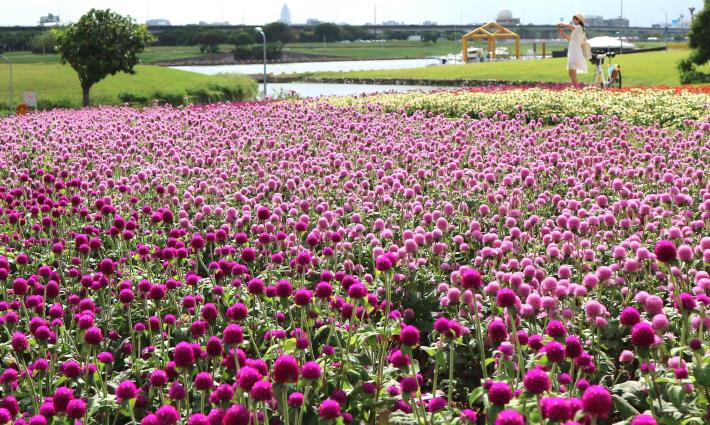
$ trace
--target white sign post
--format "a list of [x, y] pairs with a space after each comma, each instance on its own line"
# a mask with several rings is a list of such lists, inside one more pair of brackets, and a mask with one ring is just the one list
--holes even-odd
[[28, 107], [32, 107], [37, 108], [37, 97], [36, 92], [32, 91], [27, 91], [23, 92], [23, 103], [25, 103]]

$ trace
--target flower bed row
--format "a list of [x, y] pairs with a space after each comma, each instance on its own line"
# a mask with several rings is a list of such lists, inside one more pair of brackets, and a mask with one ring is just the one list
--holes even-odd
[[627, 90], [567, 89], [556, 90], [533, 88], [511, 88], [475, 89], [429, 93], [414, 92], [382, 94], [370, 96], [326, 98], [326, 101], [335, 105], [362, 108], [372, 105], [380, 105], [386, 112], [405, 111], [410, 114], [414, 111], [422, 110], [451, 117], [489, 117], [503, 115], [529, 120], [540, 120], [550, 125], [566, 117], [617, 116], [624, 121], [638, 125], [670, 127], [683, 127], [696, 121], [706, 121], [710, 113], [710, 93], [699, 91], [656, 90], [634, 89]]
[[497, 425], [615, 423], [639, 425], [707, 423], [710, 384], [709, 321], [710, 214], [708, 125], [697, 122], [684, 132], [637, 126], [615, 119], [573, 117], [553, 127], [520, 119], [452, 120], [418, 111], [409, 116], [298, 102], [212, 106], [208, 108], [105, 108], [40, 113], [0, 120], [0, 333], [0, 424], [28, 425], [65, 424], [221, 425], [338, 423], [493, 424]]

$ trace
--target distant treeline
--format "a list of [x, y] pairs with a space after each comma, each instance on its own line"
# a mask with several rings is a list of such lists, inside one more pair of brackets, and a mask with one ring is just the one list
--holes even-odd
[[[262, 38], [252, 27], [237, 27], [229, 30], [205, 26], [184, 26], [164, 28], [157, 27], [151, 28], [156, 36], [158, 45], [167, 46], [176, 46], [197, 45], [204, 53], [214, 53], [219, 51], [221, 45], [235, 45], [233, 51], [237, 59], [261, 58], [261, 48]], [[279, 22], [273, 22], [262, 27], [267, 39], [267, 55], [271, 58], [277, 58], [280, 54], [282, 45], [295, 42], [330, 42], [364, 40], [373, 39], [375, 35], [370, 27], [365, 27], [324, 23], [312, 26], [295, 28]], [[0, 51], [32, 51], [36, 53], [50, 53], [54, 51], [55, 38], [50, 29], [25, 30], [19, 31], [4, 27], [0, 32]], [[377, 39], [394, 40], [403, 40], [412, 35], [421, 35], [423, 42], [433, 42], [441, 38], [452, 40], [462, 37], [463, 31], [450, 32], [427, 31], [423, 32], [385, 30], [376, 34]], [[556, 31], [540, 31], [528, 26], [520, 26], [513, 29], [524, 39], [537, 38], [558, 38]], [[641, 34], [625, 34], [630, 35], [652, 36], [662, 37], [662, 29]]]

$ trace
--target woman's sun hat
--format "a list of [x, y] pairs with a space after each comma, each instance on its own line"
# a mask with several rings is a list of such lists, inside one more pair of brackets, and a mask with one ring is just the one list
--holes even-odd
[[579, 13], [578, 13], [574, 15], [573, 18], [577, 18], [581, 23], [583, 25], [585, 25], [585, 18], [583, 14]]

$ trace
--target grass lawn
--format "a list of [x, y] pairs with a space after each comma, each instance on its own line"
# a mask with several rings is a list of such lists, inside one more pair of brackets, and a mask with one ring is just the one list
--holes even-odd
[[[565, 58], [539, 60], [479, 63], [464, 65], [450, 65], [400, 70], [391, 70], [315, 73], [311, 76], [325, 78], [371, 78], [455, 80], [460, 79], [485, 80], [512, 80], [558, 82], [568, 81]], [[678, 61], [688, 55], [688, 50], [670, 50], [668, 51], [642, 53], [616, 56], [612, 61], [621, 65], [623, 78], [625, 86], [680, 85], [676, 65]], [[590, 63], [589, 72], [581, 76], [581, 82], [589, 82], [594, 74], [594, 67]], [[705, 72], [710, 72], [710, 64], [700, 68]]]
[[[228, 90], [235, 97], [241, 89], [241, 97], [245, 99], [253, 98], [257, 90], [255, 82], [245, 76], [233, 75], [223, 75], [209, 76], [163, 67], [147, 65], [138, 65], [134, 75], [120, 73], [106, 78], [94, 86], [91, 91], [92, 104], [117, 104], [122, 103], [118, 96], [123, 93], [129, 93], [135, 96], [147, 98], [147, 100], [187, 96], [189, 91], [193, 92], [201, 90], [211, 95], [217, 96], [220, 90]], [[13, 104], [20, 103], [23, 91], [36, 91], [40, 107], [53, 105], [71, 107], [81, 106], [81, 91], [78, 78], [71, 66], [55, 63], [36, 64], [13, 64], [14, 97]], [[0, 63], [0, 105], [7, 107], [9, 79], [8, 65]]]
[[[166, 61], [184, 59], [188, 59], [205, 56], [205, 53], [200, 52], [199, 47], [195, 46], [150, 46], [143, 52], [139, 56], [142, 62], [147, 64], [158, 61]], [[60, 59], [60, 54], [34, 54], [28, 51], [20, 51], [18, 52], [8, 52], [4, 53], [8, 60], [15, 64], [26, 63], [58, 63]], [[220, 45], [220, 52], [229, 52], [233, 49], [233, 45]]]

